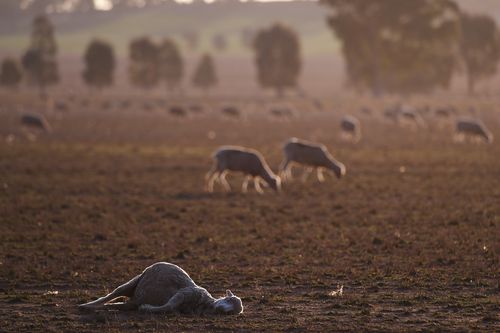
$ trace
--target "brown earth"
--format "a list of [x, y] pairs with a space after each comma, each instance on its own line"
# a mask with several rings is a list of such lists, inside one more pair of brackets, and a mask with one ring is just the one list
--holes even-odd
[[[268, 118], [262, 106], [239, 100], [246, 114], [239, 120], [221, 116], [216, 108], [226, 102], [213, 99], [201, 102], [212, 110], [182, 120], [168, 114], [161, 102], [143, 111], [145, 100], [129, 99], [129, 108], [100, 106], [92, 99], [82, 108], [79, 97], [65, 100], [68, 110], [46, 112], [55, 132], [31, 137], [19, 128], [19, 113], [42, 108], [35, 98], [2, 94], [0, 120], [0, 332], [86, 332], [277, 331], [294, 332], [317, 331], [499, 331], [500, 171], [500, 144], [453, 144], [447, 124], [428, 117], [428, 129], [412, 130], [398, 127], [376, 116], [361, 116], [365, 137], [357, 146], [339, 140], [338, 121], [341, 112], [358, 112], [360, 100], [324, 100], [326, 112], [313, 111], [305, 102], [295, 101], [300, 114], [289, 121]], [[239, 193], [242, 176], [231, 176], [234, 193], [203, 193], [203, 176], [210, 167], [210, 153], [220, 144], [239, 144], [260, 149], [275, 171], [280, 161], [282, 143], [291, 136], [320, 141], [327, 145], [335, 157], [347, 164], [347, 176], [339, 181], [331, 177], [320, 185], [313, 176], [304, 184], [298, 181], [285, 185], [282, 193]], [[156, 261], [168, 261], [182, 266], [195, 281], [218, 297], [228, 288], [243, 298], [244, 314], [232, 317], [203, 317], [110, 312], [80, 313], [75, 305], [100, 297]], [[493, 133], [500, 139], [500, 114], [494, 110], [497, 101], [455, 101], [464, 113], [474, 103]], [[343, 296], [329, 295], [342, 284]]]

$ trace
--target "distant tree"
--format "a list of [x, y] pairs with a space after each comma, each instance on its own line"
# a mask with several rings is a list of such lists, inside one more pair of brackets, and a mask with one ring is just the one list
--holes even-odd
[[84, 57], [85, 68], [82, 74], [83, 79], [87, 85], [100, 89], [113, 84], [113, 77], [115, 66], [115, 58], [113, 48], [109, 43], [98, 40], [93, 40], [87, 47]]
[[292, 29], [281, 24], [275, 24], [269, 28], [261, 30], [257, 34], [254, 41], [254, 47], [256, 54], [256, 62], [258, 74], [258, 81], [263, 88], [271, 88], [275, 89], [278, 96], [282, 96], [286, 88], [296, 87], [298, 78], [301, 70], [301, 64], [300, 45], [298, 36]]
[[33, 22], [33, 28], [31, 38], [31, 44], [29, 49], [24, 55], [22, 59], [22, 64], [26, 72], [29, 82], [38, 86], [40, 94], [43, 98], [46, 94], [46, 86], [56, 84], [59, 80], [58, 69], [56, 57], [57, 53], [57, 46], [54, 37], [54, 30], [52, 24], [45, 15], [36, 16]]
[[447, 88], [459, 64], [458, 43], [460, 32], [460, 16], [458, 7], [452, 0], [380, 0], [376, 1], [354, 0], [322, 0], [322, 2], [334, 10], [328, 19], [328, 23], [342, 43], [342, 51], [346, 64], [350, 84], [361, 91], [368, 90], [377, 95], [385, 93], [401, 93], [428, 92], [438, 87]]
[[193, 76], [192, 81], [193, 86], [201, 89], [205, 91], [205, 92], [217, 84], [217, 79], [214, 62], [212, 58], [209, 54], [204, 54], [201, 59], [197, 66]]
[[158, 52], [158, 56], [160, 75], [161, 79], [165, 81], [168, 90], [172, 91], [179, 86], [184, 74], [184, 65], [183, 60], [177, 45], [173, 40], [169, 39], [165, 39], [159, 47]]
[[461, 54], [465, 65], [468, 83], [468, 89], [470, 94], [474, 93], [476, 82], [481, 79], [494, 76], [497, 71], [497, 67], [500, 60], [500, 33], [497, 25], [494, 19], [485, 15], [476, 15], [462, 14], [461, 20], [462, 26], [462, 36], [460, 46]]
[[219, 33], [215, 35], [214, 34], [212, 41], [213, 47], [218, 51], [225, 51], [227, 48], [227, 42], [226, 38], [224, 34]]
[[129, 69], [129, 77], [132, 84], [143, 89], [150, 89], [154, 87], [158, 84], [160, 79], [158, 55], [159, 55], [158, 47], [147, 37], [144, 37], [133, 40], [130, 44], [129, 54], [130, 58]]
[[22, 78], [22, 74], [20, 66], [16, 60], [11, 58], [7, 58], [2, 61], [0, 71], [0, 85], [6, 87], [14, 89], [18, 87], [20, 82]]

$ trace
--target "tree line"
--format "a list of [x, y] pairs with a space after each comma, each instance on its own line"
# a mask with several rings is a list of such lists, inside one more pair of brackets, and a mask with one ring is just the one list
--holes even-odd
[[[57, 48], [53, 25], [45, 15], [39, 15], [33, 21], [30, 46], [20, 59], [8, 58], [3, 60], [0, 70], [0, 85], [16, 89], [24, 79], [27, 84], [38, 87], [41, 97], [45, 96], [47, 87], [57, 84], [60, 80], [57, 59]], [[144, 90], [152, 89], [163, 83], [169, 92], [179, 91], [185, 74], [185, 63], [179, 47], [173, 39], [167, 38], [158, 43], [147, 37], [140, 37], [130, 41], [129, 50], [128, 78], [133, 85]], [[300, 48], [298, 35], [291, 29], [277, 24], [268, 29], [263, 29], [256, 37], [252, 44], [256, 52], [259, 83], [265, 88], [274, 88], [280, 95], [285, 88], [295, 87], [300, 70]], [[100, 90], [113, 85], [116, 66], [116, 59], [113, 46], [108, 42], [94, 38], [87, 47], [83, 56], [84, 69], [81, 75], [84, 82], [93, 89]], [[215, 62], [210, 53], [205, 53], [201, 57], [191, 78], [191, 84], [206, 93], [218, 83]], [[223, 39], [219, 38], [220, 48], [223, 48]]]
[[[345, 62], [349, 86], [361, 92], [369, 92], [375, 95], [394, 94], [428, 93], [440, 88], [448, 89], [455, 73], [465, 73], [469, 90], [473, 94], [477, 82], [495, 75], [500, 57], [500, 33], [495, 20], [486, 15], [473, 15], [462, 12], [453, 0], [379, 0], [375, 1], [355, 0], [321, 0], [322, 4], [332, 9], [326, 21], [341, 43], [341, 49]], [[277, 23], [257, 31], [246, 42], [254, 50], [258, 84], [265, 89], [273, 89], [279, 97], [287, 90], [297, 89], [302, 66], [301, 48], [299, 36], [291, 27]], [[141, 37], [130, 41], [128, 76], [133, 85], [145, 90], [155, 88], [162, 83], [169, 92], [179, 91], [185, 74], [184, 59], [176, 42], [168, 38], [158, 43], [147, 37]], [[57, 48], [52, 23], [44, 15], [34, 18], [30, 46], [19, 62], [15, 59], [5, 59], [1, 64], [0, 85], [17, 87], [24, 76], [26, 82], [36, 85], [44, 96], [47, 86], [58, 83]], [[86, 84], [98, 90], [112, 85], [116, 62], [112, 45], [104, 41], [94, 40], [88, 46], [84, 55], [85, 68], [81, 76]], [[214, 59], [210, 54], [203, 54], [191, 78], [191, 85], [207, 92], [218, 83]], [[217, 42], [221, 48], [225, 48], [223, 39], [219, 38]]]
[[[32, 32], [30, 45], [19, 61], [13, 58], [7, 58], [3, 60], [0, 69], [0, 85], [16, 89], [20, 85], [23, 79], [28, 85], [37, 86], [42, 97], [46, 95], [47, 87], [56, 84], [60, 81], [57, 59], [57, 46], [54, 34], [54, 28], [47, 16], [39, 15], [33, 21]], [[150, 89], [164, 82], [169, 92], [179, 89], [181, 81], [184, 75], [184, 62], [178, 46], [172, 39], [166, 39], [157, 44], [147, 37], [143, 37], [132, 40], [129, 47], [129, 79], [132, 84], [143, 89]], [[81, 75], [84, 82], [90, 87], [99, 90], [113, 85], [116, 66], [116, 59], [112, 44], [95, 38], [87, 47], [83, 57], [84, 69]], [[210, 54], [204, 54], [201, 59], [192, 77], [192, 85], [205, 91], [217, 84], [217, 79], [214, 62]]]

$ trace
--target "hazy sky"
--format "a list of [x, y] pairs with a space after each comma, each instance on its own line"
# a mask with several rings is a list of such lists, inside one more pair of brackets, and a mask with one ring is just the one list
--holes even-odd
[[[110, 0], [94, 0], [94, 3], [96, 7], [96, 9], [101, 10], [108, 10], [112, 9], [112, 1]], [[265, 2], [275, 2], [280, 1], [284, 2], [289, 1], [294, 1], [292, 0], [254, 0], [252, 1]], [[193, 1], [191, 0], [175, 0], [176, 2], [183, 3], [190, 3]], [[140, 8], [142, 2], [144, 5], [145, 1], [146, 0], [136, 0], [137, 3]], [[203, 0], [207, 3], [215, 2], [214, 1], [214, 0]], [[239, 0], [243, 2], [248, 1], [246, 0]]]

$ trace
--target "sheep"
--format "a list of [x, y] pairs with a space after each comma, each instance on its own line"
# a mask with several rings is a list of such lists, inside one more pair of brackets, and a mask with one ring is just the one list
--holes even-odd
[[398, 115], [400, 111], [400, 108], [397, 104], [397, 106], [389, 107], [384, 110], [383, 115], [385, 118], [391, 122], [392, 122], [396, 123], [397, 121]]
[[89, 100], [85, 98], [82, 98], [82, 100], [80, 102], [81, 107], [83, 108], [87, 108], [90, 104]]
[[351, 140], [356, 143], [357, 142], [361, 139], [361, 125], [359, 120], [353, 116], [349, 115], [345, 115], [341, 120], [340, 126], [342, 131], [342, 136], [346, 139]]
[[219, 180], [226, 190], [230, 192], [231, 188], [225, 177], [229, 171], [240, 172], [246, 175], [245, 179], [242, 185], [242, 192], [246, 194], [249, 182], [252, 178], [254, 184], [255, 190], [262, 195], [263, 191], [260, 185], [261, 179], [266, 184], [276, 191], [280, 191], [281, 183], [280, 177], [276, 176], [269, 167], [264, 158], [258, 151], [252, 149], [236, 146], [222, 146], [214, 152], [212, 156], [214, 163], [211, 169], [207, 174], [205, 178], [206, 182], [206, 190], [213, 193], [213, 189], [215, 180]]
[[193, 104], [188, 107], [189, 111], [196, 114], [203, 113], [204, 111], [204, 107], [201, 105], [197, 104]]
[[[241, 299], [233, 294], [229, 289], [224, 297], [216, 299], [205, 289], [197, 285], [181, 267], [167, 262], [158, 262], [148, 267], [141, 273], [109, 294], [96, 300], [77, 306], [82, 310], [98, 310], [102, 309], [119, 310], [137, 310], [147, 312], [194, 314], [239, 314], [243, 312], [243, 307]], [[128, 297], [127, 302], [111, 302], [120, 297]]]
[[481, 139], [487, 143], [493, 143], [493, 134], [489, 131], [481, 120], [472, 118], [467, 118], [459, 118], [456, 122], [455, 132], [455, 136], [458, 141], [464, 141], [467, 137], [473, 140]]
[[226, 107], [222, 108], [221, 112], [225, 115], [229, 117], [235, 118], [239, 118], [241, 114], [240, 110], [238, 108], [231, 106]]
[[282, 108], [273, 108], [269, 111], [271, 115], [277, 118], [286, 119], [292, 118], [294, 114], [292, 110], [290, 108], [284, 107]]
[[156, 105], [159, 107], [164, 108], [167, 106], [167, 101], [163, 99], [159, 98], [161, 99], [157, 99], [156, 101]]
[[371, 108], [364, 106], [366, 107], [362, 107], [360, 110], [360, 112], [366, 115], [368, 115], [368, 116], [373, 114], [373, 112]]
[[316, 98], [313, 98], [312, 101], [313, 105], [317, 111], [324, 111], [324, 107], [323, 104], [320, 99]]
[[66, 103], [61, 101], [54, 103], [54, 107], [55, 111], [62, 112], [66, 112], [68, 111], [68, 107]]
[[101, 108], [104, 110], [108, 110], [112, 108], [112, 103], [110, 101], [106, 100], [101, 102]]
[[180, 117], [185, 117], [188, 115], [186, 110], [182, 107], [178, 106], [173, 106], [169, 109], [169, 113], [173, 116]]
[[344, 164], [334, 159], [323, 144], [313, 143], [295, 138], [291, 138], [284, 144], [283, 151], [285, 156], [279, 168], [282, 179], [285, 180], [291, 179], [291, 167], [293, 163], [306, 166], [307, 168], [303, 176], [303, 180], [304, 182], [315, 167], [316, 169], [319, 182], [324, 182], [323, 170], [325, 169], [332, 170], [339, 179], [346, 174], [346, 168]]
[[155, 108], [153, 104], [152, 106], [152, 104], [148, 102], [144, 102], [143, 107], [144, 111], [150, 112], [154, 110]]
[[446, 118], [450, 117], [450, 113], [451, 113], [450, 109], [446, 108], [439, 108], [434, 111], [434, 115], [439, 118]]
[[49, 123], [43, 115], [37, 114], [26, 114], [21, 117], [21, 124], [29, 128], [42, 130], [48, 133], [52, 131], [52, 129]]
[[130, 100], [122, 100], [119, 105], [120, 105], [121, 110], [122, 109], [128, 109], [132, 104]]
[[426, 127], [426, 125], [424, 119], [416, 112], [412, 110], [406, 109], [402, 109], [398, 114], [398, 123], [402, 126], [408, 125], [408, 126], [412, 127], [416, 126], [417, 127]]

